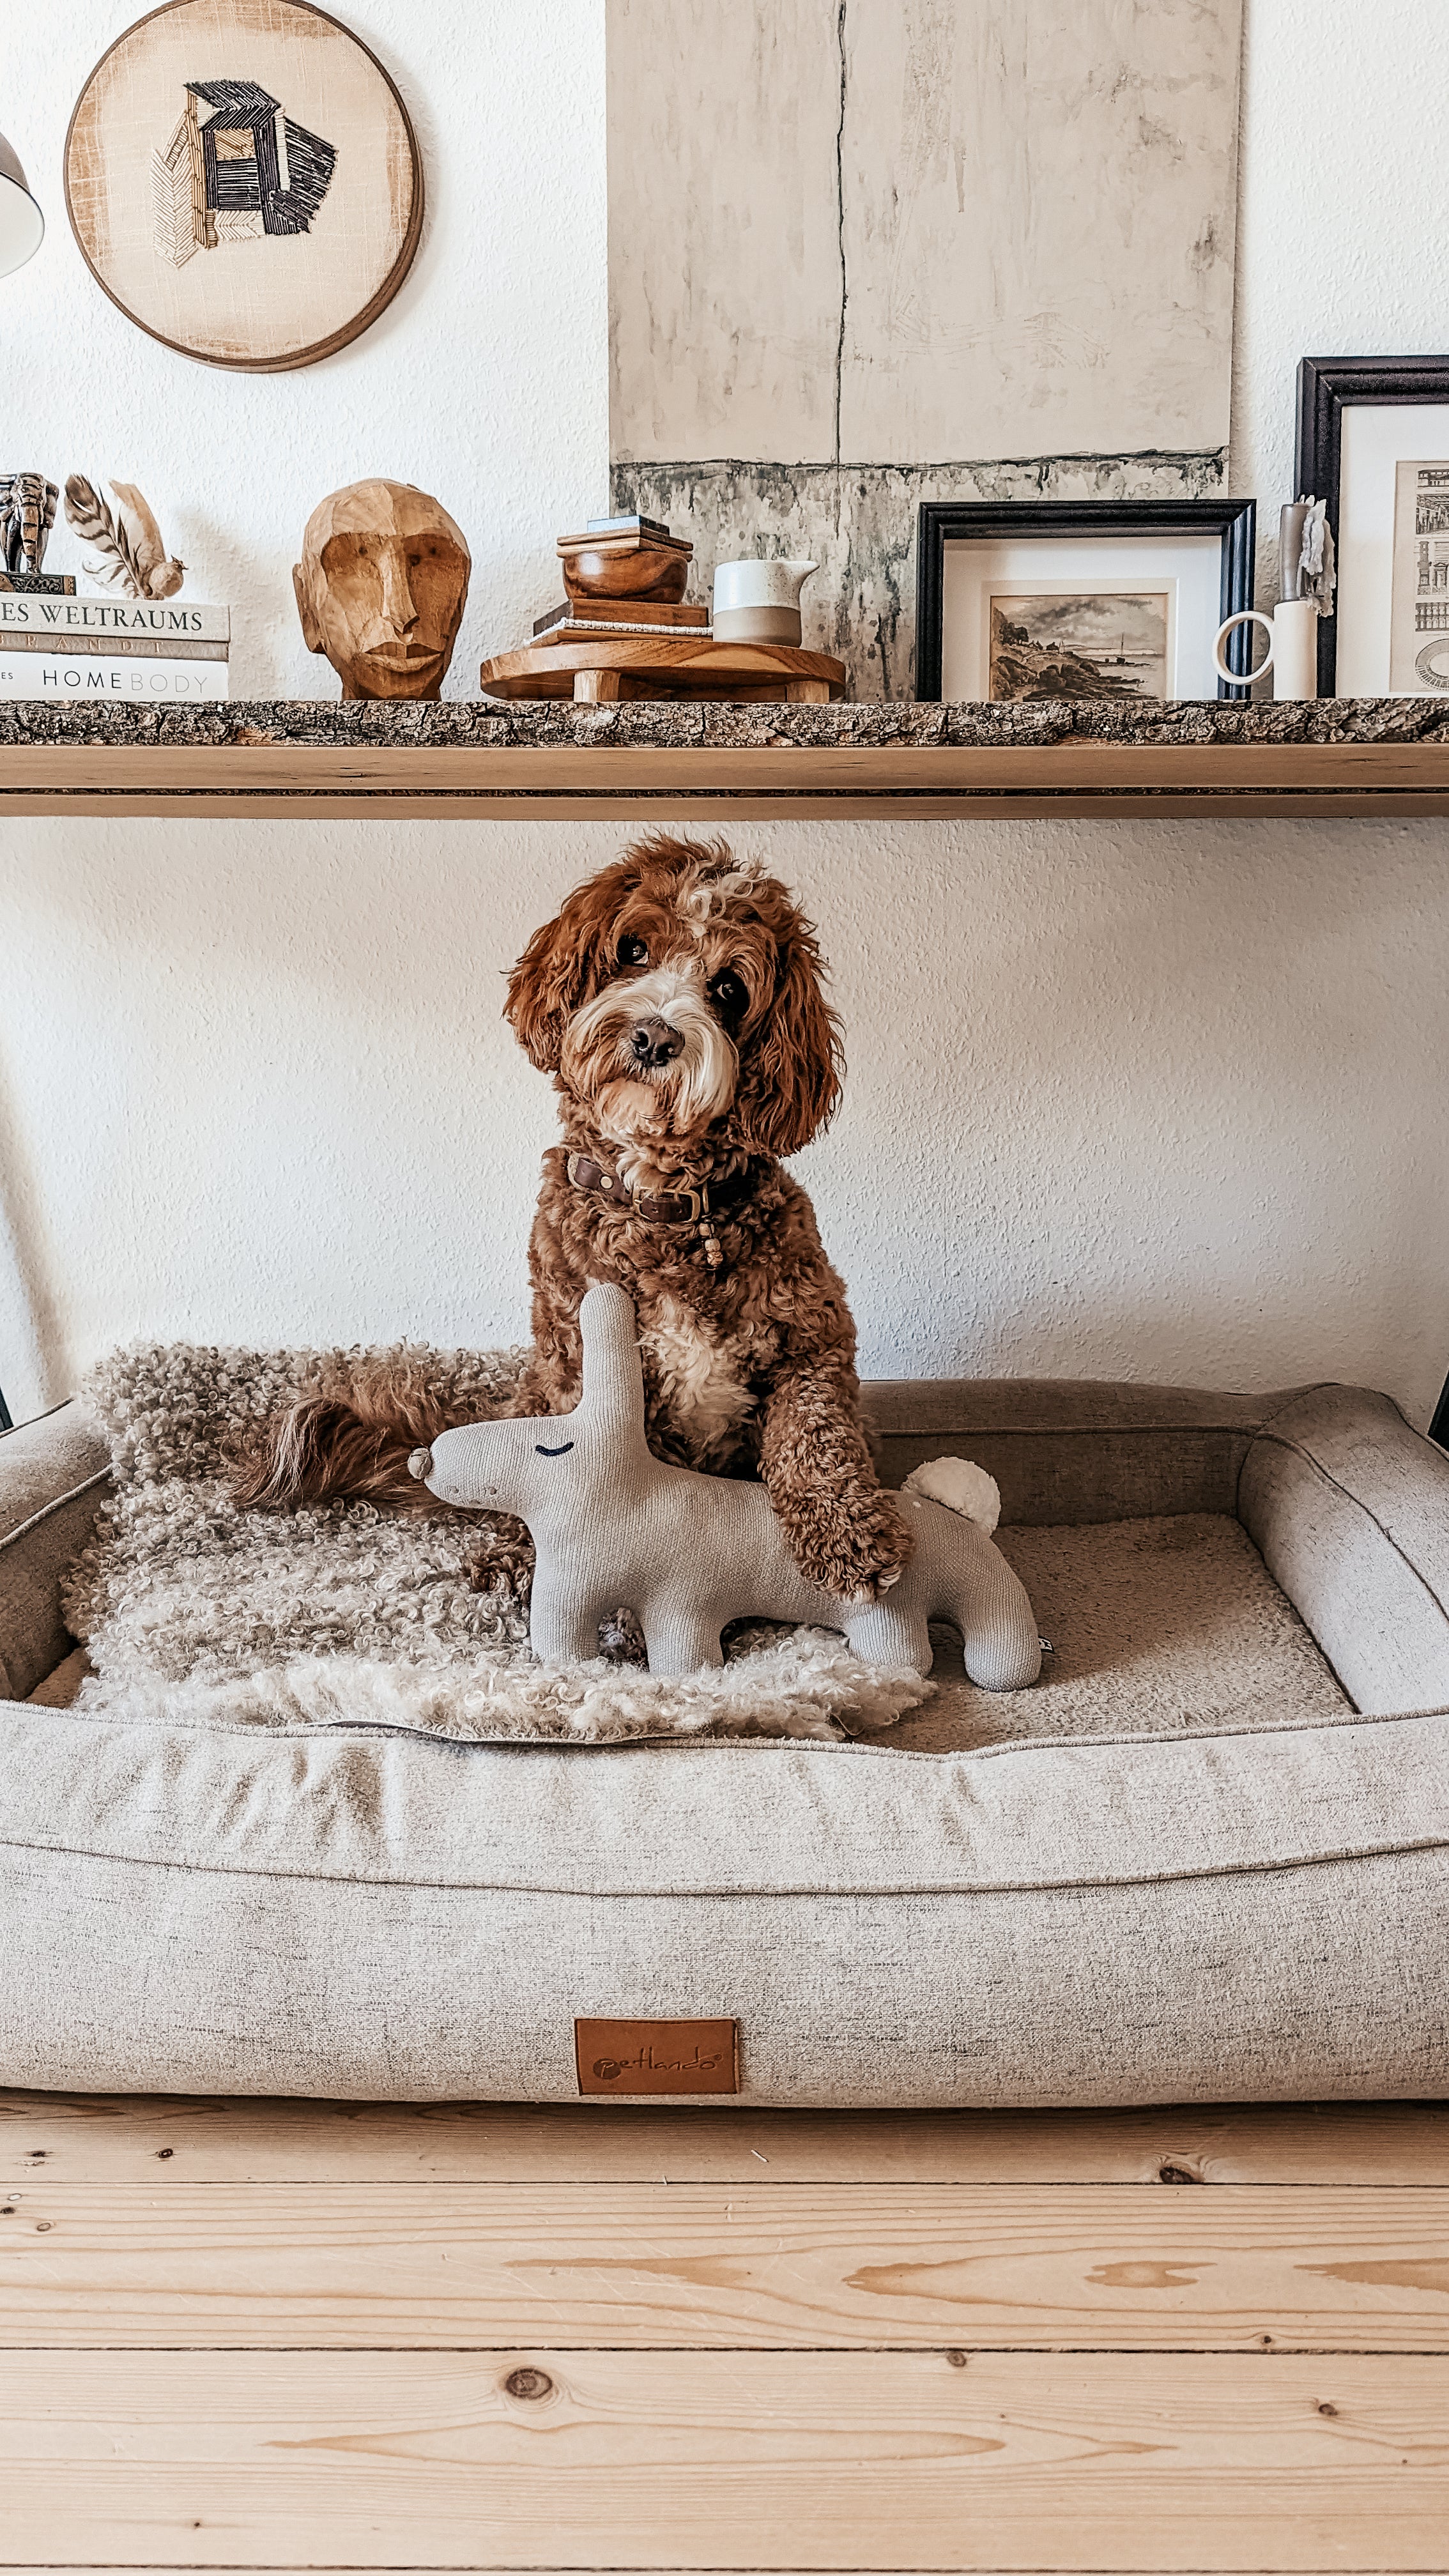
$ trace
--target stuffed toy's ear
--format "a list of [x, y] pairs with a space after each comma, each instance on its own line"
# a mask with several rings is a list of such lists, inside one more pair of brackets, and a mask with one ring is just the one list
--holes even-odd
[[619, 1434], [635, 1427], [642, 1441], [645, 1403], [635, 1310], [626, 1292], [614, 1283], [591, 1283], [580, 1306], [580, 1327], [583, 1350], [581, 1413], [609, 1423]]

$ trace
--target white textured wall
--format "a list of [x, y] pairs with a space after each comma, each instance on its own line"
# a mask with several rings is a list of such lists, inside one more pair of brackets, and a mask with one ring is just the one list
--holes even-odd
[[[1449, 1361], [1449, 1182], [1442, 1139], [1449, 1052], [1449, 823], [741, 826], [736, 838], [795, 878], [823, 925], [848, 1026], [852, 1076], [837, 1129], [800, 1164], [851, 1286], [871, 1372], [1030, 1368], [1261, 1385], [1332, 1373], [1387, 1385], [1422, 1416]], [[621, 837], [607, 826], [40, 824], [11, 825], [0, 870], [0, 1156], [29, 1295], [23, 1315], [0, 1237], [0, 1377], [18, 1411], [121, 1335], [511, 1337], [526, 1326], [521, 1254], [551, 1101], [498, 1022], [501, 971], [562, 887]], [[433, 483], [469, 530], [478, 568], [460, 675], [484, 638], [549, 597], [551, 533], [600, 489], [606, 463], [601, 12], [595, 0], [481, 9], [477, 0], [348, 0], [420, 115], [435, 208], [418, 270], [390, 320], [328, 366], [255, 384], [189, 367], [135, 336], [77, 273], [54, 176], [65, 109], [94, 53], [132, 7], [49, 0], [43, 49], [8, 64], [5, 116], [54, 217], [47, 252], [1, 291], [6, 359], [35, 390], [25, 462], [114, 464], [169, 504], [210, 594], [229, 589], [248, 625], [274, 599], [276, 644], [257, 643], [253, 678], [302, 689], [316, 666], [293, 654], [284, 590], [294, 531], [321, 490], [371, 465]], [[1359, 0], [1250, 0], [1234, 484], [1276, 502], [1291, 476], [1293, 367], [1304, 349], [1437, 347], [1448, 274], [1434, 155], [1447, 78], [1427, 0], [1380, 0], [1369, 47]], [[491, 219], [511, 175], [527, 204]]]

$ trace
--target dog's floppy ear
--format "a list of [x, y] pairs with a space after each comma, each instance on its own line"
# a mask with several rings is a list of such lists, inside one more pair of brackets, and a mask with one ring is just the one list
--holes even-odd
[[504, 1014], [536, 1069], [557, 1072], [569, 1019], [590, 991], [605, 936], [632, 878], [626, 865], [616, 863], [572, 891], [555, 918], [536, 930], [509, 977]]
[[751, 1054], [747, 1117], [751, 1140], [766, 1152], [784, 1158], [802, 1149], [828, 1122], [840, 1099], [843, 1062], [838, 1020], [824, 998], [819, 950], [811, 925], [792, 908], [779, 942], [776, 996]]

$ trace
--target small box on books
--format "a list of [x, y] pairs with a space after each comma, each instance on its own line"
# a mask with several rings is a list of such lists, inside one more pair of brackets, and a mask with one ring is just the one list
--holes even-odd
[[0, 594], [0, 699], [38, 699], [55, 703], [84, 701], [171, 703], [225, 699], [229, 694], [229, 609], [177, 600], [161, 602]]

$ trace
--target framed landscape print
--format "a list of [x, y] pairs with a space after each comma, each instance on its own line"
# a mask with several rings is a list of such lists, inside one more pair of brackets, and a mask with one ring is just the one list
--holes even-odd
[[365, 45], [308, 0], [171, 0], [122, 34], [93, 71], [74, 110], [65, 147], [66, 202], [78, 244], [98, 284], [136, 325], [173, 349], [213, 365], [262, 372], [297, 368], [343, 347], [376, 319], [402, 284], [417, 248], [423, 216], [423, 169], [408, 114], [395, 85]]
[[1000, 702], [1080, 695], [1168, 697], [1176, 625], [1175, 585], [1141, 591], [1113, 589], [1063, 592], [1058, 584], [1047, 591], [1000, 589], [993, 582], [984, 589], [982, 605], [986, 619], [987, 699]]
[[[1213, 667], [1214, 638], [1222, 619], [1251, 604], [1255, 504], [1241, 499], [997, 504], [926, 502], [918, 512], [918, 699], [1002, 702], [1068, 698], [1123, 703], [1175, 698], [1246, 697], [1249, 682], [1223, 683]], [[1241, 629], [1230, 643], [1244, 654], [1247, 640]]]
[[1305, 358], [1298, 369], [1297, 490], [1324, 499], [1337, 550], [1336, 614], [1318, 627], [1320, 695], [1449, 695], [1449, 355], [1400, 358]]

